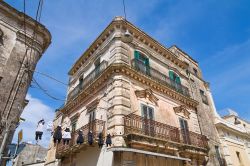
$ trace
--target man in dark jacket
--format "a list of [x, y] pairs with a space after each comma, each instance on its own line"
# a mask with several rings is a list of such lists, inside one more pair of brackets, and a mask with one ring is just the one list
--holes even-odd
[[81, 130], [79, 130], [78, 133], [77, 142], [76, 140], [77, 144], [80, 144], [81, 145], [84, 141], [83, 131]]
[[53, 136], [54, 143], [56, 144], [57, 142], [60, 143], [62, 138], [62, 132], [61, 125], [58, 125], [57, 128], [56, 128], [54, 133]]
[[92, 145], [93, 143], [93, 135], [92, 131], [89, 131], [88, 136], [88, 141], [89, 145]]

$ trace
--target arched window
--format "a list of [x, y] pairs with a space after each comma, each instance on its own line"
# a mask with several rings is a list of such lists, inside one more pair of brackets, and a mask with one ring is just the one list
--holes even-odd
[[147, 57], [138, 51], [136, 51], [138, 50], [134, 51], [134, 60], [135, 58], [134, 62], [136, 69], [148, 75], [150, 75], [150, 68], [149, 61], [148, 57]]

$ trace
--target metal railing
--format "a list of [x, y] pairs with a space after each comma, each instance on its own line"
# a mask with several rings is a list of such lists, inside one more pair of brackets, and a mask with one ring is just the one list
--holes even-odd
[[206, 136], [196, 133], [195, 133], [191, 131], [185, 132], [182, 130], [181, 131], [180, 142], [184, 144], [192, 145], [198, 147], [206, 148], [208, 146], [208, 142], [206, 141], [208, 141]]
[[105, 121], [96, 119], [95, 120], [83, 126], [75, 131], [71, 133], [71, 139], [69, 143], [69, 145], [63, 145], [63, 143], [62, 142], [57, 145], [57, 148], [56, 153], [59, 154], [63, 152], [63, 151], [70, 150], [70, 148], [76, 145], [77, 145], [77, 141], [78, 135], [79, 130], [83, 130], [84, 142], [87, 142], [88, 140], [88, 135], [89, 131], [92, 131], [93, 135], [93, 140], [97, 140], [98, 136], [99, 133], [102, 132], [104, 137], [105, 133], [104, 134], [105, 129]]
[[133, 60], [132, 61], [132, 67], [136, 70], [143, 74], [152, 78], [165, 85], [166, 85], [172, 89], [173, 89], [178, 92], [188, 97], [190, 97], [189, 91], [188, 88], [180, 84], [179, 84], [172, 80], [171, 81], [167, 75], [168, 74], [164, 74], [155, 69], [151, 67], [146, 65], [140, 61], [135, 59]]
[[168, 141], [172, 141], [178, 143], [180, 143], [202, 148], [207, 148], [207, 140], [206, 136], [196, 133], [189, 131], [185, 133], [189, 133], [186, 135], [182, 134], [185, 132], [180, 132], [180, 130], [176, 127], [172, 126], [152, 120], [147, 119], [143, 117], [133, 114], [129, 114], [124, 117], [124, 131], [125, 135], [133, 134], [138, 135], [142, 135], [152, 137], [152, 139], [157, 138], [155, 139], [160, 139]]
[[175, 142], [180, 142], [180, 137], [179, 133], [178, 128], [165, 124], [152, 120], [146, 119], [143, 117], [134, 114], [130, 114], [124, 117], [124, 128], [125, 134], [137, 134], [149, 136], [161, 139], [163, 139]]
[[87, 86], [93, 82], [96, 78], [100, 76], [103, 71], [107, 68], [108, 64], [108, 62], [106, 61], [102, 61], [99, 66], [98, 66], [83, 79], [81, 84], [78, 84], [68, 95], [68, 100], [69, 100], [77, 96], [77, 94], [79, 94], [83, 88]]

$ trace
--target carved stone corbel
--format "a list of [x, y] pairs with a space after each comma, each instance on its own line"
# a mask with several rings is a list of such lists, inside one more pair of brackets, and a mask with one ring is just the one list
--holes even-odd
[[183, 114], [183, 116], [189, 119], [190, 117], [190, 113], [187, 109], [185, 105], [180, 105], [182, 106], [175, 107], [173, 108], [176, 114]]
[[154, 95], [152, 90], [150, 89], [146, 89], [144, 90], [136, 90], [135, 93], [138, 98], [148, 98], [149, 100], [157, 105], [158, 105], [158, 101], [159, 99]]

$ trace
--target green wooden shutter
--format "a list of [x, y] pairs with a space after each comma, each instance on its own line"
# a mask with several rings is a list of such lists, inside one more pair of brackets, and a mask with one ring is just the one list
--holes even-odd
[[175, 81], [177, 84], [181, 84], [180, 77], [177, 76], [175, 80]]
[[145, 58], [145, 64], [148, 68], [149, 66], [149, 59], [147, 58]]
[[150, 71], [149, 60], [150, 59], [146, 58], [145, 59], [146, 73], [148, 75], [150, 75]]
[[174, 82], [174, 72], [170, 70], [169, 72], [169, 76], [170, 80], [173, 80]]
[[140, 53], [139, 52], [135, 50], [134, 53], [134, 57], [137, 61], [139, 59], [140, 55]]

